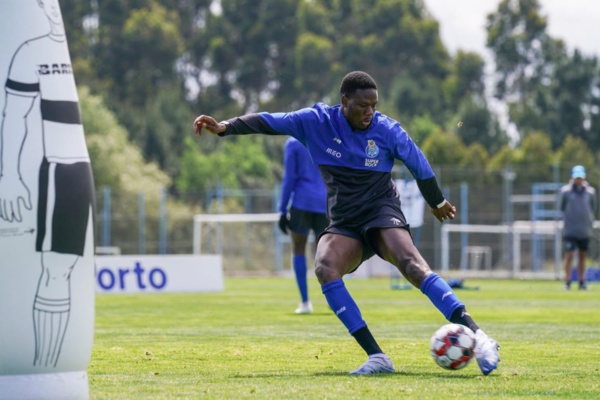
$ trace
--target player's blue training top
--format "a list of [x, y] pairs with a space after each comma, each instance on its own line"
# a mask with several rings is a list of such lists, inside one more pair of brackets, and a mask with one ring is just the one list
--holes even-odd
[[297, 209], [317, 213], [326, 214], [327, 195], [326, 188], [321, 177], [321, 174], [317, 166], [313, 162], [306, 148], [299, 141], [294, 138], [290, 137], [287, 141], [284, 148], [284, 171], [281, 194], [280, 213], [285, 215], [291, 198], [292, 198], [292, 206]]
[[306, 146], [314, 162], [318, 165], [327, 188], [327, 213], [332, 225], [342, 225], [359, 219], [370, 211], [395, 202], [399, 208], [399, 197], [391, 177], [391, 172], [395, 159], [401, 160], [413, 175], [425, 199], [432, 208], [445, 201], [430, 165], [422, 153], [398, 122], [376, 111], [369, 128], [365, 130], [353, 130], [343, 114], [340, 105], [332, 106], [317, 102], [313, 107], [287, 113], [268, 113], [250, 114], [228, 120], [226, 130], [218, 135], [259, 133], [268, 134], [287, 134], [297, 139]]

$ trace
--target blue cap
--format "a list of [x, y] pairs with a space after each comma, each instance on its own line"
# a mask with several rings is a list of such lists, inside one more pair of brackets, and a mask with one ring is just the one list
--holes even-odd
[[584, 167], [580, 165], [577, 165], [572, 168], [572, 177], [573, 179], [578, 178], [586, 178], [586, 172]]

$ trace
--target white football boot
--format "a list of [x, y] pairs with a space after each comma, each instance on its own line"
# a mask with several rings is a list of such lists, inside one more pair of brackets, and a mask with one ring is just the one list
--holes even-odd
[[394, 373], [395, 369], [393, 364], [391, 360], [386, 354], [383, 353], [371, 354], [368, 359], [361, 367], [356, 370], [350, 372], [350, 374], [355, 375], [363, 375], [379, 373]]
[[500, 362], [499, 352], [499, 346], [497, 341], [491, 338], [480, 329], [479, 328], [475, 334], [476, 338], [475, 357], [480, 368], [483, 374], [487, 375], [497, 368], [498, 363]]
[[298, 307], [295, 311], [296, 314], [309, 314], [313, 312], [313, 307], [311, 302], [309, 301], [305, 302], [300, 303]]

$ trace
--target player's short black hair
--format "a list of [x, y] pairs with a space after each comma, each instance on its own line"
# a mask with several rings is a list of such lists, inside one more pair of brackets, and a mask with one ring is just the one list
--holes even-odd
[[374, 79], [370, 75], [365, 72], [361, 71], [354, 71], [347, 74], [342, 80], [340, 91], [340, 95], [349, 97], [354, 94], [356, 90], [361, 89], [373, 89], [377, 90], [377, 85]]

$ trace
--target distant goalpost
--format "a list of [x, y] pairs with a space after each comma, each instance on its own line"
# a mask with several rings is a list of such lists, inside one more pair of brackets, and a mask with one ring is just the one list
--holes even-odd
[[235, 214], [198, 214], [193, 216], [193, 254], [201, 254], [205, 252], [207, 245], [211, 245], [211, 253], [223, 255], [224, 265], [225, 270], [248, 273], [259, 273], [270, 270], [281, 274], [284, 270], [284, 245], [289, 242], [289, 238], [281, 233], [276, 226], [280, 217], [280, 213], [267, 213], [247, 214], [237, 213]]
[[[193, 222], [193, 254], [201, 254], [202, 250], [202, 229], [203, 225], [208, 224], [231, 223], [242, 223], [265, 222], [277, 222], [280, 217], [280, 213], [241, 214], [200, 214], [194, 215]], [[222, 237], [217, 239], [222, 241]]]

